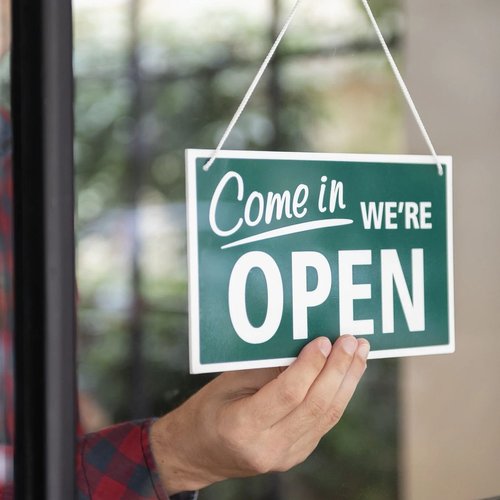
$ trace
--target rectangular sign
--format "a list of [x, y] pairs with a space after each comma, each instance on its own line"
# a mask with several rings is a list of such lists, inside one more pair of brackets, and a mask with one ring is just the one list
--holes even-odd
[[344, 333], [366, 338], [371, 344], [370, 358], [393, 357], [454, 352], [452, 210], [452, 161], [450, 157], [439, 157], [445, 172], [441, 177], [431, 156], [359, 155], [222, 151], [208, 172], [203, 168], [213, 152], [205, 150], [186, 150], [188, 221], [189, 275], [190, 366], [193, 373], [289, 365], [307, 342], [318, 336], [326, 336], [333, 340]]

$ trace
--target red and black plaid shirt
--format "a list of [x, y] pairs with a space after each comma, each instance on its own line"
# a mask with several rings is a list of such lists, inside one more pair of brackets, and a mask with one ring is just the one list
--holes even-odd
[[13, 443], [14, 433], [14, 407], [13, 352], [13, 281], [12, 277], [13, 263], [12, 218], [12, 180], [11, 147], [12, 142], [10, 120], [8, 114], [0, 108], [0, 493], [4, 484], [9, 484], [12, 478]]
[[[119, 499], [142, 500], [168, 500], [168, 495], [163, 491], [150, 447], [149, 438], [151, 419], [139, 422], [130, 422], [114, 426], [92, 434], [79, 438], [76, 461], [78, 500], [92, 499], [96, 500]], [[13, 290], [12, 175], [12, 135], [9, 114], [0, 109], [0, 500], [10, 500], [14, 498], [13, 485], [14, 406], [13, 327]], [[188, 492], [172, 497], [181, 500], [194, 499], [197, 494]]]
[[92, 434], [86, 435], [79, 441], [77, 461], [77, 476], [78, 500], [101, 499], [154, 499], [169, 500], [161, 486], [149, 442], [149, 431], [151, 420], [121, 424]]

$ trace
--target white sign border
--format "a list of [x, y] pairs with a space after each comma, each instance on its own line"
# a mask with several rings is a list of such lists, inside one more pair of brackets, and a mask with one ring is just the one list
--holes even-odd
[[[199, 300], [198, 234], [196, 160], [201, 157], [210, 158], [215, 150], [199, 149], [187, 149], [185, 153], [186, 163], [186, 185], [188, 261], [189, 343], [190, 373], [197, 374], [249, 369], [288, 366], [297, 358], [277, 358], [246, 361], [215, 363], [201, 363], [200, 355]], [[443, 345], [379, 350], [370, 352], [369, 359], [375, 359], [455, 353], [454, 276], [453, 247], [453, 204], [452, 179], [453, 165], [451, 156], [439, 156], [439, 160], [445, 168], [446, 176], [447, 239], [448, 275], [448, 307], [449, 343]], [[243, 159], [270, 159], [349, 162], [368, 163], [379, 162], [390, 163], [436, 165], [433, 156], [427, 155], [360, 154], [312, 153], [224, 150], [218, 153], [218, 158]], [[217, 169], [217, 163], [213, 163], [212, 169]]]

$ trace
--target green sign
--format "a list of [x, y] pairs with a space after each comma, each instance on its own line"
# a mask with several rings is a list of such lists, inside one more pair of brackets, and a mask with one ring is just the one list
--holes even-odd
[[377, 358], [454, 352], [452, 214], [452, 163], [450, 157], [440, 157], [445, 173], [441, 177], [431, 156], [349, 155], [222, 151], [208, 172], [203, 168], [213, 151], [187, 150], [187, 164], [190, 324], [190, 364], [192, 373], [287, 365], [297, 356], [303, 346], [315, 337], [327, 336], [333, 340], [344, 333], [366, 338], [371, 344], [370, 358]]

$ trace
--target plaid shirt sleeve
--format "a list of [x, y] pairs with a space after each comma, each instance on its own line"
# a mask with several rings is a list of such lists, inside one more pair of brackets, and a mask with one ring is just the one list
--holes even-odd
[[13, 334], [13, 281], [12, 276], [13, 268], [12, 201], [12, 133], [9, 113], [0, 108], [0, 499], [12, 499], [13, 457], [14, 427], [14, 397]]
[[[169, 500], [168, 496], [162, 488], [150, 446], [149, 433], [152, 420], [147, 420], [136, 422], [129, 422], [111, 427], [95, 433], [83, 436], [79, 443], [77, 459], [77, 472], [78, 500], [85, 500], [89, 499], [98, 500], [114, 499], [141, 500]], [[195, 492], [187, 492], [173, 496], [170, 500], [195, 500], [197, 496]]]

